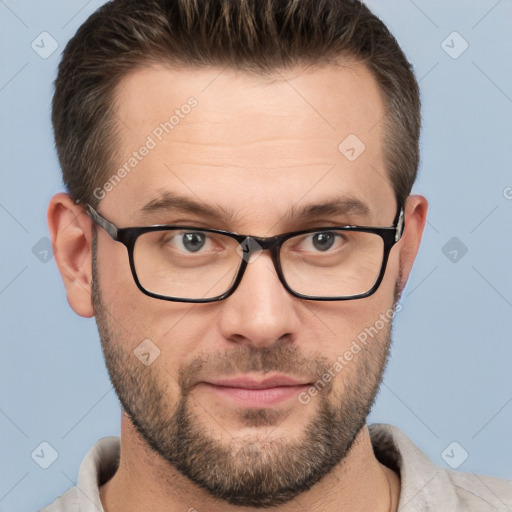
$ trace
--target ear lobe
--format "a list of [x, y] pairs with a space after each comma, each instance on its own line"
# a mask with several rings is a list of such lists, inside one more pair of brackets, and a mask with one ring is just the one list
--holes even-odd
[[91, 296], [92, 274], [92, 223], [81, 206], [75, 204], [68, 194], [60, 193], [52, 197], [48, 208], [47, 217], [54, 255], [57, 264], [66, 289], [68, 303], [77, 314], [84, 317], [93, 317], [94, 313]]
[[426, 221], [428, 207], [428, 203], [425, 197], [418, 195], [412, 195], [407, 198], [405, 206], [405, 228], [400, 243], [401, 246], [399, 259], [400, 265], [400, 280], [398, 286], [400, 294], [401, 294], [406, 285], [415, 259], [419, 248]]

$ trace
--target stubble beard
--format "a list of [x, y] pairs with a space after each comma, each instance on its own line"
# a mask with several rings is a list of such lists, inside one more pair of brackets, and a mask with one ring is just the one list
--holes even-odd
[[[146, 367], [126, 348], [131, 340], [122, 339], [122, 331], [114, 329], [114, 324], [102, 299], [96, 266], [95, 250], [93, 252], [93, 304], [104, 356], [111, 381], [123, 408], [140, 436], [157, 455], [215, 498], [234, 505], [267, 508], [288, 502], [310, 488], [344, 460], [365, 423], [378, 391], [386, 367], [391, 339], [392, 323], [387, 324], [350, 362], [351, 368], [343, 368], [306, 406], [299, 403], [288, 414], [301, 407], [311, 416], [310, 407], [316, 407], [316, 412], [304, 425], [302, 433], [297, 439], [286, 439], [279, 426], [286, 421], [287, 414], [278, 408], [241, 410], [239, 417], [244, 426], [259, 427], [266, 433], [238, 436], [236, 431], [227, 433], [207, 405], [199, 403], [193, 392], [198, 372], [207, 370], [208, 375], [227, 375], [236, 373], [263, 372], [296, 373], [297, 369], [320, 378], [333, 365], [320, 356], [312, 360], [301, 355], [294, 344], [274, 345], [259, 350], [247, 345], [228, 351], [195, 358], [178, 370], [179, 397], [170, 397], [166, 390], [165, 378], [154, 364]], [[336, 379], [343, 379], [343, 391], [338, 393], [333, 384]], [[206, 427], [198, 412], [217, 428]]]

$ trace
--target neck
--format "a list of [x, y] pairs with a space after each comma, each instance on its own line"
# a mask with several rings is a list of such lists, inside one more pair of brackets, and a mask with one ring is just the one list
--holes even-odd
[[[146, 443], [142, 440], [127, 416], [123, 413], [121, 428], [121, 455], [118, 470], [112, 478], [100, 488], [100, 495], [105, 512], [166, 512], [170, 510], [222, 512], [249, 512], [258, 509], [229, 505], [214, 498], [176, 470], [149, 448]], [[267, 508], [267, 512], [291, 512], [300, 509], [312, 511], [332, 512], [349, 509], [353, 512], [396, 512], [400, 491], [400, 478], [395, 472], [383, 465], [375, 457], [366, 425], [359, 433], [348, 455], [327, 475], [310, 489], [288, 503], [275, 507]]]

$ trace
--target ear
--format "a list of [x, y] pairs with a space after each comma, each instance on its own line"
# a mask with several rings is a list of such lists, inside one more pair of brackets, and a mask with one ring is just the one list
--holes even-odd
[[400, 243], [401, 248], [400, 253], [400, 272], [399, 291], [402, 292], [407, 282], [415, 259], [419, 248], [426, 221], [428, 207], [428, 203], [425, 197], [418, 195], [411, 195], [406, 200], [404, 216], [405, 222], [405, 228]]
[[92, 222], [84, 211], [82, 207], [74, 203], [68, 194], [60, 193], [52, 197], [48, 208], [47, 217], [52, 243], [53, 253], [66, 289], [68, 303], [77, 314], [84, 317], [93, 317], [94, 313], [91, 296], [92, 274]]

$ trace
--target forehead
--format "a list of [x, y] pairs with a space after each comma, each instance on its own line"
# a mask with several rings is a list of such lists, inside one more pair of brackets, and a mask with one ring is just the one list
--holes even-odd
[[301, 201], [315, 202], [335, 193], [358, 198], [371, 206], [376, 214], [395, 210], [394, 195], [383, 163], [382, 125], [385, 109], [377, 83], [367, 68], [360, 63], [346, 61], [337, 66], [284, 70], [265, 77], [222, 68], [177, 69], [156, 65], [135, 71], [122, 80], [116, 92], [116, 115], [118, 119], [119, 142], [114, 173], [123, 166], [126, 171], [103, 201], [104, 207], [133, 220], [136, 211], [166, 190], [206, 203], [218, 205], [237, 212], [239, 221], [257, 216], [261, 222], [283, 216]]

